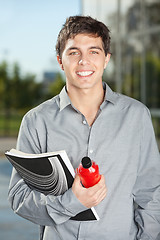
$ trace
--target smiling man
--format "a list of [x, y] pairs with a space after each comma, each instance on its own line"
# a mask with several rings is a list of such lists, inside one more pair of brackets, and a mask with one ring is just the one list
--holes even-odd
[[[22, 151], [29, 153], [39, 153], [55, 151], [65, 149], [75, 170], [79, 165], [81, 160], [84, 156], [88, 156], [98, 164], [102, 175], [101, 179], [95, 186], [86, 189], [81, 184], [80, 179], [76, 175], [72, 188], [68, 190], [61, 196], [45, 195], [32, 189], [25, 184], [14, 168], [12, 175], [9, 190], [9, 200], [14, 211], [21, 216], [41, 226], [40, 240], [72, 240], [77, 239], [82, 240], [160, 240], [160, 159], [149, 111], [143, 104], [129, 97], [113, 92], [106, 83], [102, 83], [102, 76], [110, 58], [110, 36], [108, 28], [102, 23], [90, 17], [74, 16], [67, 19], [58, 36], [56, 47], [58, 61], [66, 77], [66, 85], [58, 95], [28, 112], [23, 119], [18, 137], [17, 148]], [[71, 219], [74, 215], [94, 206], [100, 218], [100, 221], [76, 221]]]
[[110, 56], [109, 51], [106, 56], [105, 53], [101, 37], [94, 36], [93, 34], [78, 34], [72, 39], [68, 39], [63, 53], [57, 56], [58, 61], [62, 69], [65, 73], [66, 77], [66, 85], [68, 94], [74, 106], [85, 116], [88, 123], [90, 126], [93, 123], [99, 108], [104, 99], [104, 91], [102, 81], [102, 77], [104, 70], [109, 62]]

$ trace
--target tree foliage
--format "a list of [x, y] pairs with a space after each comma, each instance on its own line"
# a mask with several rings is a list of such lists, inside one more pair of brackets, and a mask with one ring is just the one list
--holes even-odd
[[[145, 61], [145, 87], [146, 93], [145, 91], [146, 97], [146, 102], [145, 104], [150, 108], [160, 108], [160, 80], [159, 82], [160, 76], [160, 60], [157, 56], [150, 54], [152, 53], [147, 53]], [[129, 73], [124, 76], [123, 87], [123, 93], [136, 99], [141, 100], [141, 86], [140, 82], [141, 74], [142, 63], [140, 59], [141, 58], [134, 57], [132, 60], [131, 69]]]
[[1, 98], [0, 105], [0, 109], [7, 110], [7, 111], [15, 109], [18, 110], [25, 109], [27, 110], [37, 105], [41, 102], [58, 94], [64, 85], [65, 84], [63, 79], [61, 75], [57, 74], [56, 78], [47, 88], [45, 92], [44, 90], [44, 86], [42, 82], [37, 82], [36, 80], [36, 76], [32, 74], [30, 74], [22, 75], [18, 63], [14, 63], [12, 67], [6, 62], [4, 61], [0, 63], [0, 94]]
[[64, 86], [65, 84], [65, 82], [62, 77], [60, 73], [57, 73], [56, 77], [54, 81], [50, 83], [48, 90], [48, 96], [46, 97], [50, 98], [57, 95], [61, 90]]
[[52, 97], [58, 94], [64, 85], [64, 81], [61, 75], [57, 74], [56, 78], [48, 85], [44, 87], [44, 82], [36, 82], [36, 76], [32, 74], [21, 74], [21, 70], [18, 64], [19, 63], [15, 63], [11, 66], [5, 61], [0, 62], [0, 136], [17, 136], [19, 126], [21, 121], [21, 117], [30, 109], [34, 107], [47, 99]]

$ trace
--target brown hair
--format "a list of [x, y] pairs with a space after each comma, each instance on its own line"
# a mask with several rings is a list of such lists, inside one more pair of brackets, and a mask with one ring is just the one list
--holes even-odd
[[56, 52], [61, 58], [62, 56], [62, 54], [65, 48], [66, 43], [68, 39], [73, 38], [77, 35], [80, 34], [84, 34], [84, 33], [95, 36], [96, 37], [101, 37], [103, 43], [103, 47], [105, 52], [106, 57], [110, 50], [110, 32], [107, 26], [101, 22], [96, 20], [89, 16], [72, 16], [68, 18], [67, 17], [66, 21], [58, 35], [56, 46]]

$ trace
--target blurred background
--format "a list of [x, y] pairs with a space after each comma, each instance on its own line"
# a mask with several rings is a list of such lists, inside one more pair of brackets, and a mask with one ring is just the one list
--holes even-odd
[[65, 78], [56, 61], [55, 45], [57, 36], [66, 18], [72, 15], [89, 15], [105, 23], [110, 28], [112, 43], [111, 48], [112, 56], [108, 66], [104, 73], [103, 80], [107, 82], [112, 89], [137, 99], [144, 103], [150, 109], [158, 145], [160, 149], [160, 13], [160, 0], [67, 0], [56, 1], [50, 0], [45, 1], [41, 0], [8, 0], [6, 1], [0, 0], [0, 92], [0, 187], [1, 191], [0, 198], [0, 239], [10, 240], [11, 239], [31, 240], [38, 239], [38, 231], [37, 226], [28, 222], [13, 214], [9, 207], [7, 200], [7, 191], [11, 169], [10, 165], [4, 156], [4, 151], [16, 146], [16, 140], [20, 124], [22, 117], [28, 110], [59, 93], [65, 82]]

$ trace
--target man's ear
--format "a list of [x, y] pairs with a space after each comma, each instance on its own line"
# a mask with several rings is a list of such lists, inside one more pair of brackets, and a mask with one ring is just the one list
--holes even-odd
[[62, 70], [64, 70], [62, 62], [62, 60], [58, 54], [57, 56], [57, 60]]
[[110, 59], [111, 55], [109, 52], [105, 58], [104, 70], [106, 68]]

